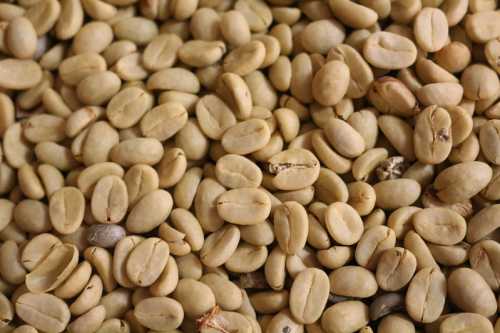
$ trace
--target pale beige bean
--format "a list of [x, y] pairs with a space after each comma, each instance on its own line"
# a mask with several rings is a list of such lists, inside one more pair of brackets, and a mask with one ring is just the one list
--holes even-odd
[[305, 103], [309, 103], [313, 101], [312, 88], [312, 82], [314, 75], [312, 61], [309, 55], [305, 53], [301, 53], [294, 57], [291, 64], [292, 66], [292, 75], [290, 85], [290, 90], [291, 94], [301, 102]]
[[243, 301], [241, 292], [237, 285], [225, 277], [219, 275], [215, 273], [210, 273], [202, 276], [200, 281], [209, 286], [213, 293], [216, 299], [217, 304], [223, 309], [228, 311], [235, 310], [241, 307]]
[[310, 151], [299, 148], [285, 150], [275, 155], [268, 160], [269, 164], [269, 172], [274, 176], [272, 180], [273, 185], [279, 189], [284, 190], [297, 190], [313, 184], [318, 179], [320, 170], [319, 162], [315, 156]]
[[408, 206], [414, 203], [420, 195], [421, 187], [419, 183], [412, 179], [406, 179], [403, 178], [399, 179], [393, 179], [380, 182], [374, 185], [374, 189], [376, 193], [376, 205], [381, 208], [388, 209], [394, 209], [405, 206]]
[[145, 233], [150, 231], [157, 227], [167, 218], [171, 211], [173, 203], [171, 195], [167, 192], [163, 190], [155, 190], [143, 196], [133, 207], [128, 216], [125, 224], [127, 231], [135, 233]]
[[38, 36], [42, 36], [52, 29], [60, 15], [61, 11], [61, 6], [59, 2], [55, 0], [43, 0], [35, 3], [26, 11], [25, 16], [30, 20], [34, 27], [38, 35]]
[[376, 272], [376, 280], [381, 289], [388, 291], [396, 291], [405, 287], [410, 281], [416, 271], [417, 265], [416, 258], [411, 251], [396, 246], [395, 248], [389, 249], [383, 252], [378, 261]]
[[495, 295], [481, 275], [475, 271], [469, 268], [458, 268], [451, 273], [448, 278], [448, 294], [452, 302], [463, 311], [477, 313], [487, 317], [492, 315], [497, 312], [497, 307]]
[[343, 23], [348, 26], [352, 28], [359, 29], [370, 27], [377, 22], [378, 16], [376, 12], [370, 8], [356, 3], [349, 0], [329, 0], [328, 3], [330, 8], [336, 17]]
[[220, 18], [220, 31], [226, 42], [233, 46], [237, 47], [249, 42], [251, 38], [250, 29], [249, 25], [244, 16], [241, 12], [236, 10], [232, 10], [224, 13]]
[[329, 233], [336, 242], [342, 245], [352, 245], [359, 241], [363, 232], [363, 223], [357, 211], [346, 203], [339, 202], [329, 205], [325, 213], [325, 224]]
[[26, 164], [19, 168], [17, 173], [20, 191], [27, 197], [31, 199], [38, 200], [42, 199], [45, 195], [43, 187], [39, 178], [34, 169], [31, 165]]
[[417, 322], [428, 323], [435, 321], [442, 313], [446, 296], [446, 278], [438, 269], [429, 267], [421, 270], [415, 275], [409, 285], [405, 300], [407, 311], [411, 318]]
[[120, 177], [110, 175], [112, 176], [106, 176], [100, 179], [96, 184], [91, 200], [91, 210], [94, 217], [98, 222], [105, 223], [119, 223], [125, 216], [128, 206], [128, 197], [126, 184]]
[[205, 8], [200, 8], [196, 10], [191, 18], [189, 26], [190, 31], [194, 39], [212, 41], [221, 39], [221, 29], [220, 25], [221, 19], [218, 12], [216, 12], [213, 8], [207, 7]]
[[100, 304], [104, 306], [106, 310], [106, 319], [121, 317], [125, 315], [125, 313], [131, 309], [133, 305], [131, 299], [131, 291], [127, 289], [121, 288], [112, 291], [102, 297]]
[[74, 298], [83, 290], [90, 279], [92, 272], [92, 267], [87, 261], [83, 261], [77, 265], [66, 280], [58, 287], [54, 291], [54, 295], [60, 298], [65, 299]]
[[126, 270], [126, 262], [128, 257], [130, 253], [138, 244], [144, 240], [144, 237], [133, 235], [135, 236], [128, 236], [119, 241], [115, 246], [113, 255], [112, 268], [113, 275], [119, 285], [129, 288], [133, 287], [135, 285], [130, 280], [127, 275]]
[[265, 47], [263, 43], [255, 40], [256, 41], [251, 41], [235, 49], [228, 54], [224, 59], [223, 67], [225, 72], [231, 72], [236, 74], [242, 76], [249, 74], [261, 66], [264, 61], [265, 57], [266, 51]]
[[470, 249], [468, 256], [471, 267], [480, 274], [494, 291], [498, 290], [500, 286], [498, 277], [499, 265], [499, 252], [500, 248], [498, 243], [492, 240], [484, 240], [473, 245]]
[[[226, 130], [236, 125], [236, 118], [232, 111], [220, 98], [215, 95], [206, 95], [198, 100], [196, 104], [196, 115], [200, 125], [200, 127], [204, 134], [208, 137], [215, 140], [220, 140]], [[221, 79], [222, 84], [229, 84], [224, 80], [224, 76], [222, 76]], [[232, 75], [234, 74], [226, 73], [225, 75]], [[229, 91], [227, 95], [232, 95]]]
[[84, 169], [80, 174], [77, 180], [77, 185], [81, 192], [88, 198], [92, 197], [93, 190], [98, 181], [105, 176], [109, 176], [114, 175], [119, 177], [123, 177], [124, 171], [122, 167], [115, 163], [111, 162], [104, 162], [95, 164]]
[[271, 25], [272, 21], [272, 14], [271, 10], [267, 4], [263, 2], [259, 1], [247, 0], [240, 0], [236, 2], [235, 7], [236, 10], [242, 13], [249, 25], [251, 31], [256, 32], [263, 32]]
[[325, 128], [325, 135], [330, 143], [336, 151], [346, 157], [351, 158], [361, 155], [365, 149], [365, 143], [363, 138], [353, 127], [343, 120], [333, 118], [335, 119], [330, 119]]
[[259, 223], [263, 221], [269, 216], [271, 209], [271, 203], [269, 197], [262, 191], [258, 189], [248, 188], [241, 188], [228, 191], [222, 194], [217, 200], [217, 213], [225, 220], [232, 223], [246, 225]]
[[101, 325], [104, 321], [106, 315], [104, 306], [99, 305], [90, 310], [86, 313], [78, 317], [71, 322], [68, 326], [68, 331], [72, 333], [84, 333], [95, 332]]
[[253, 119], [241, 122], [229, 128], [224, 134], [221, 141], [223, 147], [227, 152], [242, 155], [254, 152], [264, 147], [268, 142], [270, 138], [270, 133], [269, 128], [264, 120], [258, 119]]
[[435, 52], [441, 49], [448, 41], [448, 22], [446, 16], [440, 9], [427, 7], [421, 10], [415, 18], [414, 25], [414, 32], [416, 41], [419, 47], [425, 51], [430, 52]]
[[87, 105], [101, 105], [108, 101], [120, 90], [121, 82], [119, 77], [114, 73], [110, 71], [105, 71], [103, 72], [95, 73], [88, 76], [79, 82], [76, 91], [78, 97], [81, 102]]
[[373, 73], [367, 62], [363, 58], [361, 54], [357, 50], [346, 44], [341, 44], [329, 51], [327, 60], [336, 60], [343, 61], [349, 68], [350, 80], [347, 92], [347, 96], [351, 98], [357, 98], [366, 94], [373, 79]]
[[262, 181], [262, 171], [250, 160], [242, 156], [233, 154], [228, 154], [219, 159], [216, 164], [216, 169], [215, 169], [217, 180], [223, 185], [230, 188], [258, 187]]
[[128, 87], [113, 96], [109, 102], [106, 109], [106, 115], [112, 125], [118, 128], [128, 128], [138, 123], [142, 117], [153, 105], [153, 100], [152, 96], [143, 90], [137, 87]]
[[291, 202], [286, 202], [276, 208], [274, 215], [274, 232], [280, 248], [287, 254], [295, 254], [304, 247], [307, 240], [308, 222], [307, 214], [304, 208], [297, 202], [289, 201]]
[[68, 278], [78, 262], [78, 249], [73, 245], [65, 244], [63, 245], [55, 246], [33, 271], [26, 275], [25, 284], [29, 291], [37, 293], [47, 292], [55, 289]]
[[452, 145], [452, 130], [451, 132], [452, 121], [448, 111], [442, 108], [430, 106], [417, 115], [414, 135], [415, 155], [420, 162], [428, 164], [437, 164], [443, 162], [450, 153]]
[[145, 49], [142, 57], [145, 68], [149, 70], [156, 71], [173, 66], [177, 58], [177, 52], [182, 45], [182, 41], [176, 34], [160, 34], [152, 39]]
[[[479, 332], [490, 333], [494, 332], [493, 326], [489, 320], [485, 317], [481, 315], [473, 313], [460, 313], [456, 314], [453, 314], [444, 318], [439, 327], [441, 333], [456, 333], [462, 331], [470, 331]], [[495, 328], [497, 330], [498, 323]]]
[[167, 243], [160, 239], [152, 237], [145, 240], [138, 244], [129, 254], [126, 264], [126, 272], [129, 279], [138, 286], [145, 287], [152, 285], [158, 278], [167, 264], [169, 253], [169, 249]]
[[497, 95], [498, 91], [500, 88], [500, 82], [496, 72], [488, 66], [480, 64], [473, 64], [465, 69], [461, 77], [461, 83], [463, 86], [464, 92], [464, 96], [470, 99], [475, 100], [489, 99]]
[[413, 94], [403, 82], [392, 77], [385, 76], [375, 80], [368, 93], [368, 98], [373, 105], [381, 112], [398, 116], [408, 117], [416, 114], [419, 110], [417, 106], [417, 100]]
[[385, 250], [393, 248], [396, 243], [396, 238], [393, 230], [383, 225], [378, 225], [366, 229], [358, 243], [354, 254], [357, 263], [362, 266], [372, 270], [376, 267], [381, 256]]
[[21, 90], [32, 88], [42, 80], [42, 72], [39, 64], [31, 60], [24, 60], [11, 58], [7, 58], [0, 61], [0, 88], [6, 89]]
[[147, 81], [147, 88], [150, 90], [175, 90], [188, 93], [197, 93], [200, 89], [200, 83], [197, 77], [191, 72], [183, 68], [177, 67], [173, 67], [171, 68], [167, 68], [156, 72], [149, 77]]
[[83, 195], [78, 188], [71, 187], [63, 187], [52, 195], [49, 202], [49, 213], [53, 227], [57, 231], [63, 234], [70, 234], [76, 231], [81, 224], [83, 220], [85, 205], [85, 201]]
[[36, 268], [41, 261], [46, 257], [55, 246], [61, 245], [61, 241], [55, 236], [51, 234], [47, 233], [43, 233], [34, 237], [24, 246], [20, 259], [22, 264], [27, 270], [31, 271]]
[[[500, 36], [500, 25], [498, 22], [500, 12], [496, 10], [497, 11], [484, 11], [475, 13], [467, 16], [465, 20], [465, 29], [469, 38], [475, 42], [484, 43]], [[490, 22], [492, 23], [484, 26], [484, 22]]]
[[162, 331], [169, 330], [167, 331], [173, 330], [180, 326], [184, 318], [184, 312], [180, 303], [173, 299], [165, 297], [151, 297], [143, 300], [137, 304], [134, 310], [134, 315], [141, 324], [148, 328]]
[[238, 119], [247, 119], [250, 115], [252, 111], [252, 96], [247, 84], [243, 78], [233, 73], [225, 73], [220, 75], [216, 89], [217, 94], [225, 101], [235, 114]]
[[196, 318], [208, 311], [215, 305], [215, 296], [209, 287], [201, 282], [191, 279], [181, 279], [178, 284], [173, 296], [183, 307], [185, 315], [190, 318]]
[[195, 214], [204, 230], [209, 231], [216, 231], [224, 222], [217, 212], [217, 200], [220, 195], [225, 192], [225, 188], [216, 181], [209, 178], [204, 178], [199, 184], [197, 192], [194, 198], [194, 204]]
[[167, 103], [156, 106], [145, 114], [140, 123], [141, 132], [145, 136], [151, 138], [155, 138], [161, 141], [165, 141], [175, 135], [187, 123], [188, 117], [186, 109], [180, 103]]
[[333, 19], [324, 19], [311, 22], [304, 29], [300, 35], [300, 41], [303, 47], [310, 53], [315, 53], [326, 54], [332, 48], [343, 42], [345, 35], [345, 28], [337, 21]]
[[228, 271], [236, 273], [248, 273], [256, 271], [264, 265], [268, 254], [267, 247], [263, 246], [256, 246], [243, 242], [238, 245], [238, 247], [231, 256], [225, 263], [225, 267]]
[[63, 82], [69, 85], [76, 85], [83, 79], [91, 74], [101, 72], [106, 70], [106, 63], [103, 57], [95, 53], [85, 53], [83, 54], [75, 55], [71, 57], [66, 58], [59, 66], [59, 73], [61, 78]]
[[418, 234], [426, 240], [436, 244], [445, 245], [453, 245], [459, 243], [465, 237], [466, 231], [466, 222], [458, 213], [446, 208], [439, 208], [426, 208], [416, 213], [413, 217], [413, 224]]
[[200, 259], [202, 263], [209, 267], [216, 267], [222, 265], [229, 259], [236, 249], [240, 238], [240, 230], [235, 226], [231, 225], [227, 225], [222, 227], [208, 236], [205, 241], [200, 253]]
[[343, 301], [327, 308], [323, 314], [321, 320], [321, 326], [326, 333], [348, 333], [357, 331], [369, 323], [369, 310], [367, 305], [360, 301]]
[[415, 45], [411, 40], [399, 35], [389, 32], [375, 32], [367, 39], [363, 49], [363, 54], [366, 60], [373, 66], [384, 69], [400, 69], [408, 67], [415, 62], [417, 55], [417, 49]]
[[160, 161], [164, 153], [164, 149], [159, 140], [152, 138], [136, 138], [123, 141], [113, 147], [110, 152], [110, 159], [122, 166], [128, 167], [137, 164], [141, 164], [154, 165]]
[[113, 31], [116, 37], [119, 39], [129, 40], [133, 42], [138, 45], [144, 45], [150, 42], [158, 33], [158, 28], [155, 22], [142, 17], [132, 17], [128, 18], [124, 18], [113, 25]]
[[44, 293], [37, 294], [35, 293], [25, 293], [17, 299], [15, 304], [16, 312], [20, 318], [37, 329], [44, 331], [62, 332], [66, 327], [70, 320], [70, 312], [67, 305], [60, 299], [52, 295]]
[[[20, 251], [20, 249], [17, 243], [9, 237], [0, 247], [0, 267], [1, 271], [0, 276], [7, 282], [16, 285], [23, 283], [24, 280], [27, 273], [25, 269], [22, 265]], [[4, 233], [6, 230], [4, 228]]]
[[[323, 105], [335, 105], [344, 97], [347, 92], [350, 80], [350, 74], [349, 67], [341, 61], [332, 60], [321, 67], [319, 71], [315, 75], [312, 81], [313, 90], [311, 90], [316, 101]], [[331, 93], [333, 89], [335, 93]]]
[[354, 266], [344, 266], [333, 271], [329, 276], [330, 290], [333, 294], [341, 296], [361, 298], [367, 298], [372, 296], [376, 293], [378, 288], [375, 276], [372, 272], [362, 267]]
[[[492, 176], [492, 170], [486, 163], [475, 161], [469, 162], [459, 163], [446, 169], [439, 173], [434, 182], [433, 186], [437, 191], [436, 196], [446, 203], [453, 203], [466, 200], [472, 197], [486, 187]], [[462, 181], [456, 183], [456, 179], [461, 179]]]
[[24, 17], [20, 16], [10, 21], [5, 34], [5, 42], [10, 52], [18, 59], [27, 59], [32, 58], [35, 53], [37, 45], [37, 34], [30, 20]]
[[214, 64], [218, 62], [223, 56], [226, 51], [226, 47], [223, 41], [219, 41], [190, 40], [186, 42], [179, 48], [178, 53], [179, 60], [185, 64], [194, 67], [206, 67]]

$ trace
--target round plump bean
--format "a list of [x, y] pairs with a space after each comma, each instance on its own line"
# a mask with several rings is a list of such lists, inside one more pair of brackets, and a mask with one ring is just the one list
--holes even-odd
[[411, 66], [415, 61], [417, 57], [417, 49], [414, 43], [410, 39], [390, 32], [375, 32], [369, 36], [364, 45], [363, 50], [363, 54], [366, 60], [372, 65], [379, 68], [391, 70], [405, 68]]
[[377, 282], [373, 273], [363, 267], [355, 266], [345, 266], [337, 269], [332, 272], [329, 277], [330, 283], [330, 289], [333, 294], [341, 296], [360, 298], [367, 298], [373, 296], [378, 289]]
[[135, 233], [145, 233], [151, 231], [165, 221], [171, 211], [173, 204], [172, 196], [167, 192], [163, 190], [155, 190], [143, 196], [133, 207], [130, 211], [126, 220], [125, 226], [127, 231]]
[[91, 200], [91, 210], [94, 217], [98, 222], [105, 223], [118, 223], [123, 219], [127, 211], [128, 205], [128, 199], [127, 188], [124, 181], [119, 177], [110, 175], [112, 176], [106, 176], [100, 179], [96, 184]]
[[42, 293], [25, 293], [18, 298], [15, 305], [17, 315], [27, 323], [39, 330], [46, 331], [62, 332], [68, 324], [70, 319], [70, 313], [67, 305], [60, 299], [50, 294]]
[[250, 160], [242, 156], [233, 154], [229, 154], [218, 159], [215, 170], [217, 179], [221, 184], [229, 188], [257, 187], [261, 184], [263, 175], [261, 170]]
[[421, 10], [415, 18], [414, 25], [414, 31], [416, 42], [421, 49], [428, 52], [435, 52], [441, 49], [448, 41], [448, 24], [446, 16], [440, 9], [427, 7]]
[[457, 213], [447, 208], [442, 208], [437, 207], [433, 208], [427, 208], [418, 212], [413, 215], [413, 225], [418, 234], [427, 241], [437, 244], [444, 245], [453, 245], [458, 243], [465, 238], [466, 230], [466, 223], [464, 218]]
[[447, 110], [434, 106], [430, 106], [423, 110], [416, 118], [416, 122], [414, 134], [415, 155], [420, 162], [427, 164], [438, 164], [444, 161], [450, 153], [452, 146], [452, 120]]
[[260, 189], [250, 188], [241, 188], [228, 191], [219, 196], [216, 204], [218, 215], [225, 220], [232, 223], [246, 225], [259, 223], [265, 220], [269, 216], [271, 209], [271, 203], [267, 194]]
[[80, 190], [74, 187], [63, 187], [52, 195], [49, 202], [49, 213], [52, 224], [55, 230], [62, 234], [70, 234], [76, 231], [80, 226], [83, 220], [85, 207], [85, 200], [83, 195]]
[[490, 316], [497, 312], [497, 305], [495, 295], [481, 275], [475, 271], [469, 268], [458, 268], [451, 273], [448, 278], [448, 295], [453, 303], [461, 309], [467, 312], [471, 312], [480, 314], [486, 317]]
[[376, 280], [381, 289], [388, 291], [396, 291], [401, 289], [409, 283], [415, 272], [417, 267], [417, 262], [415, 257], [411, 251], [403, 248], [395, 247], [396, 248], [389, 249], [383, 252], [378, 261], [376, 272]]
[[[467, 162], [459, 163], [445, 169], [438, 174], [434, 181], [433, 186], [439, 199], [446, 203], [452, 203], [464, 201], [474, 196], [487, 186], [492, 177], [492, 170], [490, 166], [485, 163], [477, 161]], [[458, 178], [462, 181], [457, 182]]]
[[12, 59], [8, 58], [9, 59], [0, 60], [0, 88], [6, 89], [21, 90], [32, 88], [42, 80], [42, 72], [40, 66], [35, 62], [31, 60]]
[[308, 222], [307, 214], [304, 208], [299, 203], [292, 201], [285, 202], [277, 207], [274, 212], [274, 232], [280, 248], [287, 254], [295, 254], [304, 247], [307, 240]]
[[336, 242], [342, 245], [352, 245], [359, 241], [363, 232], [363, 223], [357, 211], [349, 205], [341, 202], [330, 204], [325, 213], [325, 224], [330, 235]]
[[166, 297], [150, 297], [139, 302], [134, 309], [134, 315], [142, 326], [156, 330], [173, 330], [180, 326], [184, 318], [184, 312], [180, 303], [173, 299]]
[[[319, 319], [328, 299], [328, 293], [329, 283], [327, 275], [321, 270], [314, 268], [309, 268], [304, 270], [296, 276], [292, 285], [290, 293], [290, 310], [296, 319], [300, 322], [306, 324], [310, 324]], [[306, 299], [303, 295], [307, 295]]]
[[376, 193], [376, 205], [381, 208], [388, 209], [394, 209], [405, 206], [408, 206], [414, 203], [419, 197], [421, 190], [420, 184], [414, 180], [401, 178], [402, 179], [395, 179], [383, 181], [376, 184], [373, 187]]
[[362, 136], [350, 125], [346, 122], [340, 119], [331, 119], [327, 124], [325, 128], [325, 134], [328, 140], [335, 150], [345, 157], [352, 158], [359, 156], [365, 151], [365, 142]]
[[494, 332], [493, 326], [489, 320], [485, 317], [481, 315], [473, 313], [460, 313], [447, 316], [441, 323], [439, 327], [441, 333], [454, 333], [472, 331], [480, 333], [490, 333]]
[[220, 140], [226, 130], [236, 125], [236, 118], [233, 114], [232, 110], [218, 97], [215, 95], [207, 95], [199, 99], [196, 105], [196, 113], [197, 117], [200, 121], [200, 126], [203, 133], [213, 140]]
[[169, 250], [167, 243], [160, 239], [151, 237], [138, 244], [129, 254], [126, 264], [126, 272], [129, 279], [138, 286], [146, 287], [152, 285], [158, 278], [166, 265], [168, 260]]
[[369, 323], [369, 309], [362, 301], [343, 301], [327, 308], [324, 312], [321, 319], [321, 326], [326, 333], [342, 333], [355, 332]]
[[5, 42], [10, 52], [18, 59], [28, 59], [32, 58], [36, 51], [37, 43], [37, 34], [30, 20], [22, 16], [18, 16], [10, 21], [5, 34]]
[[443, 273], [436, 268], [429, 267], [419, 270], [410, 283], [407, 291], [405, 300], [407, 312], [414, 321], [425, 323], [429, 323], [435, 321], [441, 314], [443, 310], [446, 296], [446, 279]]
[[263, 119], [250, 119], [236, 124], [225, 131], [221, 139], [221, 143], [225, 151], [229, 153], [243, 155], [251, 153], [263, 148], [269, 141], [271, 133], [267, 124]]
[[319, 71], [314, 76], [312, 83], [312, 92], [315, 100], [321, 104], [326, 106], [335, 105], [344, 97], [348, 90], [350, 79], [350, 73], [349, 68], [344, 62], [333, 60], [321, 67]]
[[313, 184], [318, 179], [320, 170], [320, 164], [316, 156], [309, 151], [301, 148], [295, 148], [286, 150], [274, 155], [268, 160], [269, 164], [269, 172], [274, 176], [272, 182], [275, 187], [282, 190], [297, 190]]
[[199, 317], [211, 309], [215, 304], [215, 296], [209, 287], [201, 282], [191, 279], [181, 279], [178, 284], [173, 296], [183, 307], [185, 315], [190, 318], [195, 318]]

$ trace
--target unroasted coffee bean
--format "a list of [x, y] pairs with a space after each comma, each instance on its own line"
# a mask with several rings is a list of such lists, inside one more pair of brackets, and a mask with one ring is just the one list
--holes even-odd
[[54, 332], [89, 333], [171, 332], [234, 333], [416, 333], [492, 333], [499, 328], [500, 250], [500, 101], [500, 13], [495, 0], [60, 0], [0, 1], [0, 273], [0, 331], [19, 333]]
[[119, 241], [125, 237], [126, 233], [124, 228], [118, 225], [114, 225], [94, 224], [87, 229], [87, 235], [86, 237], [89, 244], [101, 247], [107, 248], [111, 248], [115, 246]]

